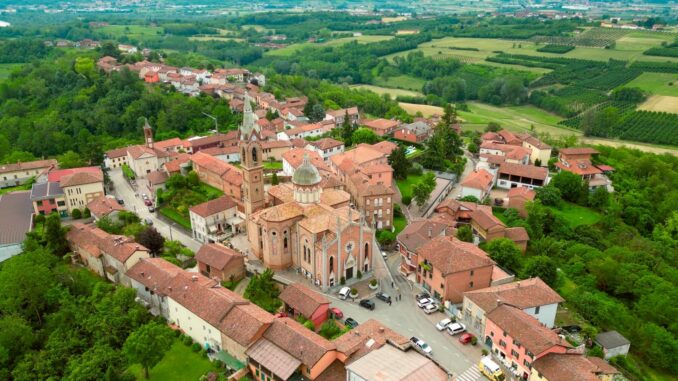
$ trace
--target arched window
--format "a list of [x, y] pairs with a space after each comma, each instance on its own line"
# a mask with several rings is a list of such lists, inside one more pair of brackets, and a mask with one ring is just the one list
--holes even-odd
[[369, 256], [369, 244], [367, 243], [365, 243], [364, 249], [364, 253], [366, 260]]
[[256, 163], [258, 161], [257, 156], [257, 151], [256, 147], [253, 147], [252, 150], [252, 159], [253, 163]]
[[287, 248], [288, 246], [288, 238], [285, 236], [283, 240], [283, 244], [284, 248]]
[[334, 257], [331, 256], [329, 259], [329, 272], [332, 273], [334, 268]]

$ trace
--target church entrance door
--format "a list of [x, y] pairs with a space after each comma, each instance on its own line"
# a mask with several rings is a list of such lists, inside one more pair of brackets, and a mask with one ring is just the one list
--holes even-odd
[[353, 267], [346, 269], [346, 279], [352, 279], [353, 277]]

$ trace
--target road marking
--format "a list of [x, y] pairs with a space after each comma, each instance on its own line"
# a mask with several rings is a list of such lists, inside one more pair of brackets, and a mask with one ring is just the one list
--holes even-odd
[[472, 366], [465, 371], [461, 374], [456, 377], [455, 380], [460, 381], [477, 381], [477, 380], [482, 378], [482, 375], [478, 369], [474, 366]]

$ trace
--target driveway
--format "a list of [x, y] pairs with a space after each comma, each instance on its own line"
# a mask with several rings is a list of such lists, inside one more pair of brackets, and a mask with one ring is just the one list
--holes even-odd
[[[327, 295], [330, 299], [333, 306], [340, 308], [344, 313], [345, 317], [351, 317], [361, 323], [371, 318], [378, 320], [402, 335], [408, 337], [415, 336], [426, 341], [433, 349], [433, 358], [455, 376], [464, 375], [466, 381], [481, 379], [480, 375], [476, 378], [467, 377], [471, 374], [476, 375], [470, 369], [475, 367], [480, 357], [481, 345], [474, 347], [469, 345], [465, 346], [458, 343], [458, 336], [451, 336], [446, 332], [440, 332], [435, 327], [436, 323], [446, 317], [444, 314], [437, 312], [428, 316], [416, 306], [414, 296], [418, 290], [413, 290], [405, 279], [399, 275], [395, 275], [395, 284], [402, 296], [402, 301], [393, 301], [391, 306], [375, 298], [372, 298], [376, 305], [375, 311], [370, 311], [357, 305], [360, 297], [354, 302], [340, 300], [334, 295]], [[390, 268], [396, 267], [400, 260], [398, 253], [388, 253], [388, 264]], [[385, 284], [382, 290], [393, 297], [398, 293], [390, 284]]]
[[[128, 210], [135, 212], [142, 220], [149, 218], [153, 221], [153, 225], [166, 239], [179, 241], [194, 252], [197, 252], [202, 245], [201, 243], [193, 239], [191, 235], [184, 232], [184, 230], [173, 223], [168, 223], [161, 219], [154, 213], [149, 212], [141, 197], [135, 196], [136, 192], [128, 182], [124, 178], [121, 169], [114, 169], [109, 171], [109, 176], [114, 186], [114, 194], [118, 197], [124, 199], [124, 207]], [[143, 190], [139, 193], [149, 193]], [[136, 185], [142, 189], [146, 188]], [[145, 180], [139, 180], [140, 182]]]
[[469, 174], [474, 171], [477, 162], [475, 158], [468, 151], [464, 151], [464, 155], [467, 160], [463, 171], [458, 181], [450, 191], [446, 198], [455, 198], [461, 195], [461, 182], [464, 181]]

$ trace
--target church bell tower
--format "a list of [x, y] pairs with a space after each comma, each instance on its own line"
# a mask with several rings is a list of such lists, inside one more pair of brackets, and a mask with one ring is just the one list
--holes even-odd
[[243, 198], [246, 216], [248, 216], [264, 207], [264, 199], [263, 162], [261, 142], [261, 130], [259, 125], [255, 123], [254, 113], [253, 113], [249, 96], [245, 97], [243, 116], [243, 122], [240, 128], [240, 157], [243, 174]]

